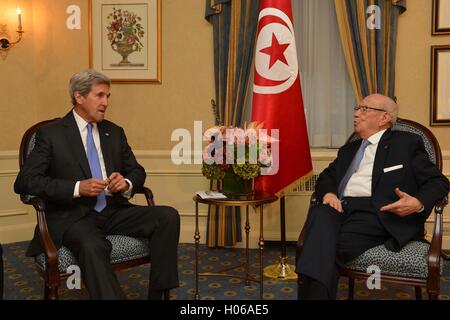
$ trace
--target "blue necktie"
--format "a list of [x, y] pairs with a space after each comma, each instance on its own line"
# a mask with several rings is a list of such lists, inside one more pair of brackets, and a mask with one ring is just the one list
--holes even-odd
[[[93, 178], [95, 178], [103, 180], [103, 178], [100, 163], [98, 153], [94, 141], [92, 132], [93, 124], [88, 122], [87, 128], [88, 132], [87, 135], [87, 156], [91, 172]], [[97, 212], [101, 212], [106, 206], [106, 198], [105, 193], [103, 190], [97, 197], [97, 202], [94, 208]]]
[[363, 158], [366, 147], [371, 144], [371, 142], [367, 140], [362, 140], [362, 142], [349, 167], [346, 173], [340, 183], [338, 189], [338, 196], [340, 199], [343, 197], [344, 191], [348, 182], [353, 174], [358, 170], [360, 163]]

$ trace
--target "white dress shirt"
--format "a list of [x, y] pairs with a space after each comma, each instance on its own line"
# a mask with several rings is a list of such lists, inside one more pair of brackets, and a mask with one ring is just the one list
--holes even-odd
[[[99, 158], [102, 175], [102, 179], [106, 179], [107, 175], [103, 156], [100, 143], [99, 131], [98, 130], [97, 123], [93, 123], [93, 128], [92, 130], [93, 138], [97, 151]], [[87, 122], [73, 110], [73, 114], [79, 130], [84, 148], [87, 155], [87, 128], [88, 122]], [[130, 198], [132, 189], [132, 184], [130, 180], [125, 178], [125, 180], [129, 185], [128, 190], [122, 193], [123, 197]], [[73, 193], [74, 198], [80, 197], [79, 190], [80, 181], [77, 182], [74, 189], [74, 195]], [[112, 194], [105, 188], [105, 194], [109, 196]]]
[[386, 129], [385, 129], [378, 132], [367, 139], [371, 143], [366, 148], [358, 169], [350, 178], [344, 191], [343, 197], [371, 197], [372, 178], [373, 168], [375, 157], [379, 142]]

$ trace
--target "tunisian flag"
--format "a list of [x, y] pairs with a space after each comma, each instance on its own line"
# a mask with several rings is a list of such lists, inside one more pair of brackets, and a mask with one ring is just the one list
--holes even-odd
[[279, 129], [279, 142], [272, 142], [272, 158], [277, 156], [275, 150], [279, 149], [278, 164], [270, 175], [261, 175], [255, 182], [256, 190], [277, 193], [312, 172], [312, 166], [300, 81], [292, 15], [291, 0], [261, 0], [256, 44], [252, 115], [252, 121], [263, 122], [268, 135], [274, 137], [274, 129]]

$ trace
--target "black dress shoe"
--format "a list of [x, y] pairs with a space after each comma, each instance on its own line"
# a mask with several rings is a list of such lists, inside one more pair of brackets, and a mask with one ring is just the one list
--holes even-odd
[[149, 290], [148, 296], [148, 300], [163, 300], [163, 296], [164, 290]]

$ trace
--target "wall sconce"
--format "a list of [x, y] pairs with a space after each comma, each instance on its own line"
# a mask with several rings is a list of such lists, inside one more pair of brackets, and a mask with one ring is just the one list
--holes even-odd
[[7, 36], [7, 25], [5, 24], [1, 24], [0, 27], [0, 52], [4, 58], [4, 56], [6, 56], [8, 50], [15, 45], [21, 41], [22, 37], [22, 34], [25, 32], [22, 30], [21, 9], [17, 7], [16, 13], [17, 11], [18, 21], [18, 28], [16, 32], [18, 33], [18, 39], [14, 41], [10, 41]]

